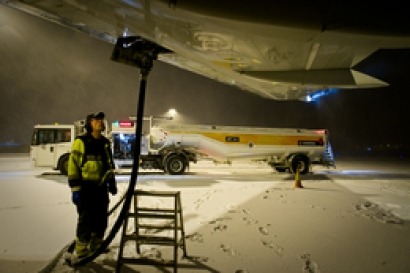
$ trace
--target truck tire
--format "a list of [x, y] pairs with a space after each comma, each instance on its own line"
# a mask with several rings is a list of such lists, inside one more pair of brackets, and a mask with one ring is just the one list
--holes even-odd
[[176, 154], [175, 154], [168, 156], [165, 162], [165, 170], [168, 174], [175, 175], [183, 174], [184, 173], [187, 166], [186, 160], [183, 156]]
[[292, 174], [297, 172], [298, 165], [300, 165], [300, 174], [304, 174], [308, 173], [310, 167], [309, 158], [302, 154], [298, 154], [300, 155], [294, 155], [296, 156], [292, 157], [290, 166]]
[[68, 166], [69, 154], [65, 154], [61, 156], [58, 163], [58, 168], [61, 174], [66, 175], [68, 174]]

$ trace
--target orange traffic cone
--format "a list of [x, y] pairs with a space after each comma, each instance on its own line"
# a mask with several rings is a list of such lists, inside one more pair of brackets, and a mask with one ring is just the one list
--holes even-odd
[[303, 186], [301, 182], [300, 174], [300, 170], [299, 165], [296, 171], [295, 177], [295, 181], [294, 188], [303, 188]]

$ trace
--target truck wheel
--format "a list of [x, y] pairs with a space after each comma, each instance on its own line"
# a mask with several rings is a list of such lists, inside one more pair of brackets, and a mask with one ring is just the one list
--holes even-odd
[[309, 169], [309, 159], [304, 155], [296, 155], [292, 158], [291, 163], [291, 171], [292, 173], [296, 173], [297, 171], [298, 165], [300, 165], [300, 174], [304, 174], [308, 173]]
[[175, 154], [170, 156], [166, 159], [165, 168], [165, 169], [168, 174], [175, 175], [183, 174], [185, 172], [186, 166], [186, 161], [184, 157], [180, 155]]
[[61, 174], [66, 175], [68, 174], [68, 166], [69, 154], [64, 154], [60, 159], [58, 164], [58, 168]]

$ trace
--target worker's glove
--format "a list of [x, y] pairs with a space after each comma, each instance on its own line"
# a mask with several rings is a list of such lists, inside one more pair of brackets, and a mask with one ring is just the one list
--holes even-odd
[[72, 201], [75, 205], [79, 206], [81, 203], [80, 193], [79, 191], [76, 191], [72, 192]]
[[118, 190], [117, 191], [115, 175], [113, 171], [114, 170], [110, 170], [106, 172], [102, 180], [102, 182], [107, 184], [108, 186], [108, 190], [112, 195], [116, 195]]
[[115, 180], [114, 183], [109, 183], [108, 188], [109, 192], [113, 195], [116, 195], [118, 191], [116, 185]]

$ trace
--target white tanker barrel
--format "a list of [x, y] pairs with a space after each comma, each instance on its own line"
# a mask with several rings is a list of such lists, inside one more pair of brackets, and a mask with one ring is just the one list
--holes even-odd
[[156, 149], [160, 149], [167, 146], [174, 145], [177, 147], [182, 147], [187, 150], [194, 151], [200, 154], [205, 155], [214, 159], [222, 160], [226, 161], [226, 152], [222, 144], [218, 142], [207, 137], [201, 134], [193, 132], [191, 133], [186, 132], [182, 133], [178, 132], [174, 132], [171, 130], [166, 130], [159, 126], [151, 127], [151, 148]]
[[314, 159], [322, 155], [326, 147], [327, 139], [326, 130], [301, 129], [287, 128], [262, 128], [223, 126], [197, 125], [164, 124], [157, 125], [151, 129], [151, 140], [152, 148], [159, 149], [173, 145], [219, 161], [227, 161], [243, 159], [270, 160], [274, 157], [279, 158], [284, 158], [288, 155], [302, 153]]

